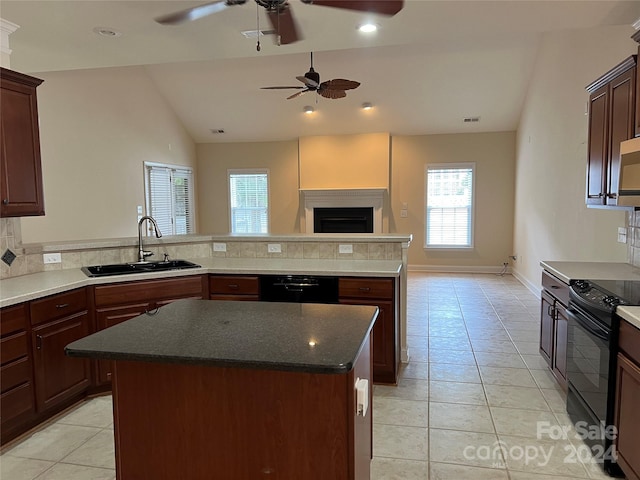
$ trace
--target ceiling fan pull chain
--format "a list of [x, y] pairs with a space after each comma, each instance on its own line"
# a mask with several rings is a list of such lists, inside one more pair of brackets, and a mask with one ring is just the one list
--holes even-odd
[[259, 6], [257, 2], [256, 4], [256, 10], [257, 30], [257, 41], [256, 48], [257, 52], [261, 52], [260, 37], [260, 33], [259, 10]]
[[281, 46], [280, 24], [280, 8], [279, 4], [276, 8], [277, 18], [277, 45], [280, 46]]

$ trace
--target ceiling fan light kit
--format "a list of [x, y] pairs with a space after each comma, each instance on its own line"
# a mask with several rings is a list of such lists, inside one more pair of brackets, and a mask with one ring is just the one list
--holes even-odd
[[303, 107], [303, 112], [306, 114], [311, 114], [315, 112], [315, 110], [312, 106], [308, 106], [308, 105]]
[[370, 110], [374, 107], [373, 106], [371, 102], [364, 102], [362, 105], [362, 109], [365, 110]]

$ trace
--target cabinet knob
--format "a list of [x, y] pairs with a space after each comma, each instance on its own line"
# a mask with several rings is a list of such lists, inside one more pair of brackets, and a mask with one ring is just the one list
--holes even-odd
[[7, 205], [9, 204], [9, 200], [6, 198], [5, 197], [2, 201], [3, 205]]

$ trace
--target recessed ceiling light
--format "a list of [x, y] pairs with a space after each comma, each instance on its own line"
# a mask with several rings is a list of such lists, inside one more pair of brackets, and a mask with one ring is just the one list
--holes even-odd
[[122, 35], [122, 33], [114, 29], [107, 27], [95, 27], [93, 30], [94, 33], [101, 36], [110, 37], [118, 37]]
[[368, 102], [364, 102], [362, 105], [362, 109], [365, 110], [369, 110], [373, 108], [373, 107], [372, 103]]
[[365, 23], [361, 24], [357, 27], [358, 31], [365, 33], [371, 33], [377, 31], [378, 27], [378, 25], [374, 23]]
[[310, 114], [314, 113], [315, 109], [311, 106], [304, 106], [303, 108], [303, 112], [306, 114]]

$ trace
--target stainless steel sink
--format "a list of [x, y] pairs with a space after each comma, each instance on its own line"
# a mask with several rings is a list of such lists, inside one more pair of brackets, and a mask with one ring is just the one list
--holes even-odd
[[144, 262], [138, 262], [118, 264], [101, 265], [82, 267], [81, 269], [88, 277], [99, 277], [104, 276], [154, 272], [195, 268], [200, 268], [200, 265], [184, 260], [168, 260], [166, 261]]

